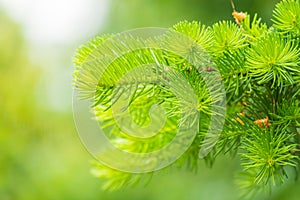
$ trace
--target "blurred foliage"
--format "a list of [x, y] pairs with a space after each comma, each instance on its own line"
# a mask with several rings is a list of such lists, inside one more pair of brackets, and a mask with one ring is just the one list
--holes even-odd
[[80, 144], [74, 133], [74, 129], [70, 113], [56, 113], [47, 108], [47, 105], [38, 106], [37, 102], [38, 98], [37, 87], [43, 75], [42, 69], [32, 65], [28, 58], [27, 48], [22, 38], [19, 25], [14, 23], [1, 12], [0, 17], [0, 101], [1, 108], [0, 121], [0, 200], [29, 199], [83, 199], [93, 194], [91, 192], [79, 191], [77, 188], [89, 187], [89, 182], [91, 179], [87, 171], [88, 165], [80, 164], [80, 160], [72, 158], [74, 153], [81, 160], [87, 160], [86, 153], [79, 148]]
[[[170, 27], [180, 21], [185, 20], [189, 21], [194, 20], [200, 21], [206, 25], [211, 25], [221, 19], [224, 20], [232, 19], [232, 8], [229, 0], [184, 0], [186, 1], [178, 0], [110, 0], [111, 7], [107, 23], [107, 29], [110, 31], [124, 31], [128, 29], [137, 28], [148, 26], [153, 27]], [[239, 11], [245, 11], [252, 15], [258, 13], [264, 19], [270, 19], [275, 3], [280, 1], [268, 0], [235, 0], [236, 8]], [[266, 22], [270, 24], [270, 21]]]
[[[63, 113], [51, 110], [46, 102], [39, 102], [40, 96], [46, 95], [45, 87], [41, 84], [43, 79], [47, 75], [42, 68], [33, 65], [28, 58], [28, 47], [22, 38], [20, 25], [13, 23], [0, 9], [0, 104], [1, 108], [0, 117], [0, 200], [30, 200], [41, 199], [88, 200], [92, 199], [107, 200], [129, 199], [136, 200], [154, 200], [183, 199], [187, 200], [204, 199], [236, 199], [237, 195], [233, 184], [234, 168], [238, 167], [237, 163], [227, 158], [221, 158], [211, 170], [202, 165], [197, 175], [188, 172], [176, 171], [166, 174], [162, 171], [156, 175], [146, 188], [142, 186], [132, 189], [110, 193], [101, 192], [100, 180], [92, 177], [89, 172], [90, 166], [86, 161], [91, 159], [90, 155], [85, 151], [77, 136], [72, 117], [71, 111]], [[107, 29], [118, 31], [141, 26], [163, 26], [167, 27], [183, 19], [195, 19], [200, 20], [204, 23], [210, 24], [220, 19], [231, 19], [231, 9], [229, 1], [179, 0], [111, 0], [111, 7], [110, 16], [107, 21]], [[255, 0], [240, 0], [237, 4], [237, 10], [256, 12], [266, 19], [270, 16], [274, 3], [270, 0], [263, 1]], [[292, 182], [274, 193], [271, 199], [298, 199], [300, 182]]]

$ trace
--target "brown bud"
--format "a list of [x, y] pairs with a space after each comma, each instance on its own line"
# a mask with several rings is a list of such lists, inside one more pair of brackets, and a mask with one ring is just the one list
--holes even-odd
[[246, 14], [242, 12], [238, 12], [234, 11], [232, 14], [232, 15], [235, 19], [237, 24], [240, 25], [241, 21], [242, 21], [246, 18]]

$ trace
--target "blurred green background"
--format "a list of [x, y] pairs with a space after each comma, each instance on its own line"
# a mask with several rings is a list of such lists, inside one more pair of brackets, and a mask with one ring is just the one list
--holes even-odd
[[[78, 46], [98, 34], [123, 31], [134, 28], [143, 27], [169, 27], [181, 20], [200, 20], [205, 24], [210, 25], [222, 19], [231, 19], [231, 8], [229, 0], [123, 0], [76, 0], [72, 1], [64, 0], [32, 0], [28, 1], [16, 0], [0, 0], [0, 153], [0, 200], [30, 200], [41, 199], [88, 200], [92, 199], [107, 200], [131, 199], [136, 200], [195, 200], [202, 199], [215, 200], [238, 199], [238, 192], [235, 187], [233, 178], [239, 168], [238, 159], [232, 159], [228, 157], [221, 157], [213, 168], [209, 169], [202, 163], [197, 174], [183, 170], [162, 171], [157, 173], [148, 185], [140, 185], [136, 187], [115, 192], [105, 192], [101, 190], [101, 181], [90, 174], [90, 162], [92, 158], [82, 145], [76, 131], [72, 116], [72, 56]], [[241, 0], [235, 2], [238, 10], [250, 13], [259, 13], [268, 24], [276, 1], [268, 0]], [[300, 194], [300, 182], [291, 181], [282, 188], [278, 188], [271, 197], [258, 197], [258, 199], [297, 199]]]

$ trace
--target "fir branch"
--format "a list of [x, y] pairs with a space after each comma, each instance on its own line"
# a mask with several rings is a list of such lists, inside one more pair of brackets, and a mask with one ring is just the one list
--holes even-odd
[[[146, 153], [155, 151], [167, 145], [176, 136], [176, 131], [186, 123], [197, 124], [198, 130], [190, 147], [172, 166], [180, 167], [187, 166], [188, 170], [196, 171], [199, 163], [199, 152], [201, 148], [214, 146], [212, 150], [204, 159], [211, 166], [220, 153], [239, 154], [243, 171], [237, 182], [240, 187], [249, 197], [284, 182], [288, 178], [285, 171], [287, 167], [295, 168], [297, 172], [299, 164], [300, 128], [300, 49], [300, 5], [299, 0], [284, 0], [277, 4], [273, 14], [274, 25], [270, 28], [255, 14], [253, 18], [244, 13], [234, 13], [243, 15], [237, 24], [230, 21], [221, 21], [210, 27], [196, 21], [190, 22], [184, 21], [175, 25], [160, 37], [150, 40], [137, 39], [130, 35], [106, 35], [96, 38], [78, 50], [74, 58], [75, 69], [74, 74], [74, 85], [80, 96], [93, 102], [92, 108], [101, 127], [114, 146], [127, 152]], [[125, 123], [145, 127], [151, 122], [149, 113], [154, 103], [166, 109], [166, 123], [155, 136], [146, 139], [130, 136], [118, 126], [112, 108], [127, 90], [128, 105], [122, 108], [130, 117], [131, 121]], [[127, 186], [133, 186], [141, 180], [147, 179], [152, 173], [133, 174], [116, 170], [95, 161], [93, 175], [108, 180], [103, 189], [114, 190]], [[197, 102], [186, 102], [182, 106], [168, 85], [168, 79], [177, 80], [174, 70], [185, 78], [197, 97]], [[222, 102], [222, 87], [215, 82], [222, 77], [225, 86], [227, 98], [227, 111], [224, 128], [217, 141], [213, 142], [216, 136], [209, 129], [213, 116], [222, 115], [222, 107], [217, 105], [214, 111], [211, 107]], [[181, 91], [188, 97], [192, 97], [183, 85], [179, 84], [172, 90]], [[143, 66], [153, 62], [155, 64], [139, 70], [135, 66]], [[179, 120], [182, 113], [186, 114], [187, 118]], [[165, 49], [154, 45], [158, 41]], [[140, 48], [151, 44], [152, 48]], [[233, 12], [236, 11], [232, 0]], [[208, 136], [212, 140], [205, 140]], [[153, 118], [158, 121], [163, 119]]]
[[275, 9], [274, 12], [272, 21], [274, 22], [274, 27], [278, 29], [281, 33], [286, 34], [292, 34], [299, 38], [300, 34], [300, 5], [299, 0], [284, 0], [277, 4]]
[[239, 154], [242, 158], [242, 165], [246, 171], [254, 168], [256, 172], [254, 184], [266, 183], [270, 181], [275, 185], [279, 184], [284, 182], [284, 177], [286, 176], [285, 167], [289, 166], [296, 167], [297, 165], [296, 159], [299, 159], [295, 155], [291, 154], [291, 151], [295, 151], [297, 144], [290, 144], [288, 140], [294, 136], [286, 133], [283, 129], [276, 129], [272, 125], [269, 130], [267, 127], [263, 128], [256, 125], [253, 125], [251, 130], [249, 130], [249, 136], [243, 140], [242, 149], [246, 151]]

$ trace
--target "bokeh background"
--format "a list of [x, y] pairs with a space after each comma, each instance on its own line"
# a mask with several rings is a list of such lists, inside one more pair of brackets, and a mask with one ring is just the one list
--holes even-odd
[[[33, 200], [37, 199], [54, 200], [158, 200], [228, 200], [238, 199], [238, 192], [234, 184], [234, 177], [239, 167], [238, 158], [221, 157], [212, 169], [207, 168], [204, 163], [200, 167], [197, 174], [183, 170], [160, 171], [154, 176], [149, 184], [114, 192], [105, 192], [101, 190], [101, 180], [93, 177], [90, 172], [92, 158], [82, 145], [76, 131], [72, 116], [72, 57], [76, 48], [98, 34], [124, 31], [130, 29], [142, 27], [169, 27], [181, 20], [198, 20], [209, 26], [221, 19], [232, 20], [229, 0], [78, 0], [0, 0], [0, 200]], [[273, 7], [277, 1], [271, 0], [236, 0], [236, 6], [238, 10], [250, 13], [258, 13], [269, 25]], [[283, 187], [277, 189], [271, 197], [258, 197], [258, 199], [284, 199], [295, 200], [300, 198], [300, 182], [292, 180]]]

